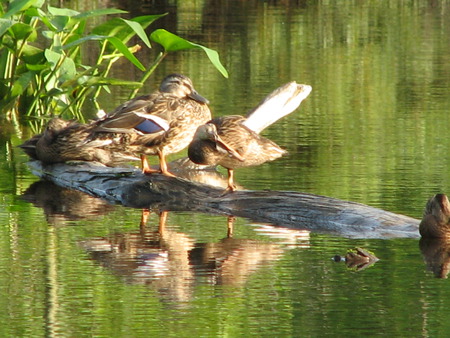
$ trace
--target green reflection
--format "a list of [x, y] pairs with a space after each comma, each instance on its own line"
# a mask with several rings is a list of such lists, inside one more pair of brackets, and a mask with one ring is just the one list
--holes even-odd
[[[211, 66], [198, 61], [205, 56], [200, 51], [171, 55], [142, 91], [152, 91], [166, 74], [176, 71], [190, 75], [199, 91], [209, 99], [216, 115], [245, 113], [269, 92], [283, 83], [294, 80], [312, 85], [313, 91], [299, 110], [268, 128], [265, 134], [290, 152], [285, 158], [259, 167], [242, 169], [236, 173], [236, 181], [248, 189], [271, 189], [304, 191], [355, 201], [420, 218], [426, 201], [433, 193], [450, 191], [447, 127], [450, 121], [448, 93], [450, 79], [449, 6], [448, 1], [392, 1], [383, 2], [289, 1], [283, 3], [256, 1], [167, 1], [166, 28], [218, 51], [230, 77], [227, 81]], [[41, 207], [18, 199], [34, 179], [25, 167], [26, 157], [15, 148], [21, 135], [5, 137], [2, 129], [0, 194], [0, 291], [2, 336], [42, 336], [54, 332], [69, 336], [355, 336], [381, 334], [388, 336], [445, 336], [449, 329], [449, 283], [428, 272], [416, 239], [356, 240], [313, 234], [307, 242], [291, 246], [259, 232], [245, 220], [237, 219], [233, 238], [254, 241], [280, 248], [280, 255], [246, 275], [244, 282], [237, 285], [211, 284], [206, 274], [185, 282], [190, 286], [187, 300], [178, 303], [164, 297], [168, 285], [135, 284], [91, 258], [78, 242], [94, 238], [139, 232], [140, 211], [114, 206], [103, 207], [92, 200], [78, 209], [85, 211], [88, 205], [96, 208], [88, 218], [72, 218], [56, 213], [49, 218]], [[187, 213], [170, 213], [168, 221], [169, 230], [192, 240], [196, 248], [217, 245], [227, 236], [225, 217]], [[349, 271], [343, 264], [333, 263], [330, 258], [356, 246], [372, 250], [381, 260], [374, 265], [360, 272]], [[127, 90], [118, 88], [112, 94], [101, 97], [101, 106], [108, 111], [127, 99]], [[136, 80], [142, 75], [124, 64], [114, 69], [114, 77]], [[82, 1], [69, 1], [66, 6], [81, 10], [90, 5]], [[148, 223], [148, 231], [156, 231], [158, 219], [153, 214]], [[139, 56], [149, 59], [153, 50]], [[139, 10], [163, 13], [148, 7]]]

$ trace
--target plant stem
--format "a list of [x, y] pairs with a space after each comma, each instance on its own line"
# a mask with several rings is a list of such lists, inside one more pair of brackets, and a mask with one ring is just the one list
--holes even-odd
[[[160, 52], [153, 64], [151, 66], [144, 74], [140, 82], [143, 85], [154, 71], [157, 67], [163, 60], [167, 55], [168, 54], [165, 50], [164, 52]], [[139, 90], [139, 88], [137, 88], [133, 90], [130, 95], [129, 98], [130, 99], [134, 98]]]

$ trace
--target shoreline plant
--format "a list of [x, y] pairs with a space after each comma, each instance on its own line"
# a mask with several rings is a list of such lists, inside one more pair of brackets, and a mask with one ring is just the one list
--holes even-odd
[[[221, 63], [217, 52], [202, 45], [191, 42], [163, 29], [157, 29], [148, 35], [144, 31], [151, 24], [167, 14], [139, 16], [128, 20], [120, 17], [126, 11], [110, 8], [79, 12], [71, 9], [52, 7], [44, 0], [14, 0], [0, 6], [0, 116], [5, 116], [9, 120], [17, 121], [21, 118], [27, 119], [36, 130], [40, 128], [45, 117], [58, 115], [64, 118], [75, 118], [83, 122], [83, 107], [89, 97], [95, 102], [102, 89], [110, 92], [109, 86], [119, 85], [130, 87], [130, 98], [136, 94], [139, 89], [162, 61], [169, 53], [189, 49], [200, 49], [204, 51], [211, 62], [224, 77], [228, 77], [228, 73]], [[140, 81], [129, 81], [113, 78], [109, 76], [112, 65], [121, 58], [125, 58], [143, 72]], [[144, 66], [134, 53], [143, 47], [139, 45], [127, 46], [133, 36], [138, 36], [145, 48], [152, 48], [151, 41], [162, 46], [162, 50], [149, 65]], [[95, 64], [87, 64], [83, 61], [82, 46], [91, 43], [98, 43], [98, 53]], [[105, 21], [93, 27], [87, 33], [87, 21], [98, 16], [108, 16]]]

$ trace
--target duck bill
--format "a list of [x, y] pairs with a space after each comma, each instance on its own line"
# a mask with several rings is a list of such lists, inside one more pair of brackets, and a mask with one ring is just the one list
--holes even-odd
[[236, 151], [220, 138], [221, 137], [217, 135], [216, 138], [216, 142], [223, 148], [233, 157], [242, 162], [246, 160]]
[[198, 102], [206, 104], [209, 104], [209, 100], [208, 100], [199, 94], [194, 90], [193, 92], [188, 95], [190, 98]]

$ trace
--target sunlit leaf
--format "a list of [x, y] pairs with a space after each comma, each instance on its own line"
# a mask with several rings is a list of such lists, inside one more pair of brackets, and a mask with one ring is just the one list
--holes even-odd
[[137, 58], [133, 55], [125, 44], [119, 39], [115, 37], [108, 37], [108, 41], [112, 43], [116, 49], [120, 51], [124, 56], [138, 68], [143, 71], [145, 71], [145, 68]]
[[12, 20], [0, 18], [0, 36], [2, 36], [15, 22]]
[[60, 75], [60, 81], [67, 79], [73, 78], [77, 74], [75, 62], [70, 58], [65, 58], [62, 63], [60, 69], [59, 67], [58, 71]]
[[34, 64], [30, 63], [26, 63], [26, 67], [27, 69], [36, 73], [46, 69], [48, 68], [48, 65], [44, 63], [40, 62], [41, 63]]
[[89, 86], [94, 86], [115, 85], [124, 86], [135, 87], [141, 87], [142, 85], [140, 82], [128, 81], [113, 78], [97, 77], [89, 77], [89, 78], [84, 84], [84, 85]]
[[[125, 21], [119, 18], [112, 18], [106, 22], [101, 24], [97, 26], [92, 29], [92, 34], [110, 36], [114, 36], [116, 37], [125, 43], [127, 43], [136, 33]], [[128, 21], [136, 22], [140, 24], [143, 30], [147, 28], [152, 22], [168, 14], [163, 14], [161, 15], [155, 15], [141, 16], [134, 18]]]
[[48, 39], [51, 40], [53, 39], [55, 33], [52, 31], [46, 30], [41, 32], [42, 36], [43, 36]]
[[149, 48], [151, 48], [151, 45], [146, 33], [145, 32], [141, 25], [137, 22], [135, 22], [131, 20], [122, 19], [125, 23], [133, 29], [133, 30], [141, 39], [147, 46]]
[[152, 40], [162, 45], [165, 51], [170, 52], [178, 51], [183, 50], [197, 48], [194, 44], [178, 36], [163, 29], [156, 29], [150, 36]]
[[128, 12], [123, 10], [112, 8], [107, 8], [103, 9], [97, 9], [84, 12], [81, 13], [73, 17], [75, 19], [85, 19], [97, 16], [115, 14], [119, 14], [128, 13]]
[[219, 55], [217, 51], [214, 50], [198, 44], [193, 44], [205, 52], [212, 63], [219, 71], [225, 78], [228, 78], [228, 73], [227, 71], [220, 61]]
[[17, 0], [11, 2], [7, 12], [3, 15], [3, 18], [9, 18], [19, 12], [23, 11], [32, 6], [37, 7], [41, 1], [37, 0]]
[[56, 16], [61, 16], [74, 17], [80, 14], [80, 12], [71, 9], [65, 8], [61, 8], [53, 7], [49, 5], [48, 7], [48, 11], [51, 15]]
[[156, 42], [163, 46], [164, 50], [167, 52], [172, 52], [196, 48], [201, 49], [205, 52], [212, 63], [221, 73], [224, 77], [228, 78], [228, 72], [221, 63], [219, 57], [218, 53], [216, 51], [206, 47], [199, 44], [193, 43], [163, 29], [158, 29], [153, 32], [150, 36], [151, 39]]
[[63, 55], [49, 49], [45, 49], [44, 54], [47, 61], [51, 64], [52, 68], [54, 68], [58, 63], [60, 59]]
[[67, 27], [69, 22], [70, 22], [70, 17], [68, 16], [56, 16], [50, 20], [51, 23], [54, 28], [59, 32], [63, 31]]
[[21, 40], [26, 39], [30, 36], [32, 41], [36, 38], [37, 34], [35, 29], [31, 26], [30, 25], [19, 22], [16, 23], [10, 27], [10, 30], [11, 34], [15, 40]]
[[88, 41], [97, 41], [104, 40], [108, 38], [108, 36], [94, 35], [89, 35], [84, 37], [83, 37], [69, 43], [63, 46], [63, 49], [69, 49], [82, 44]]

